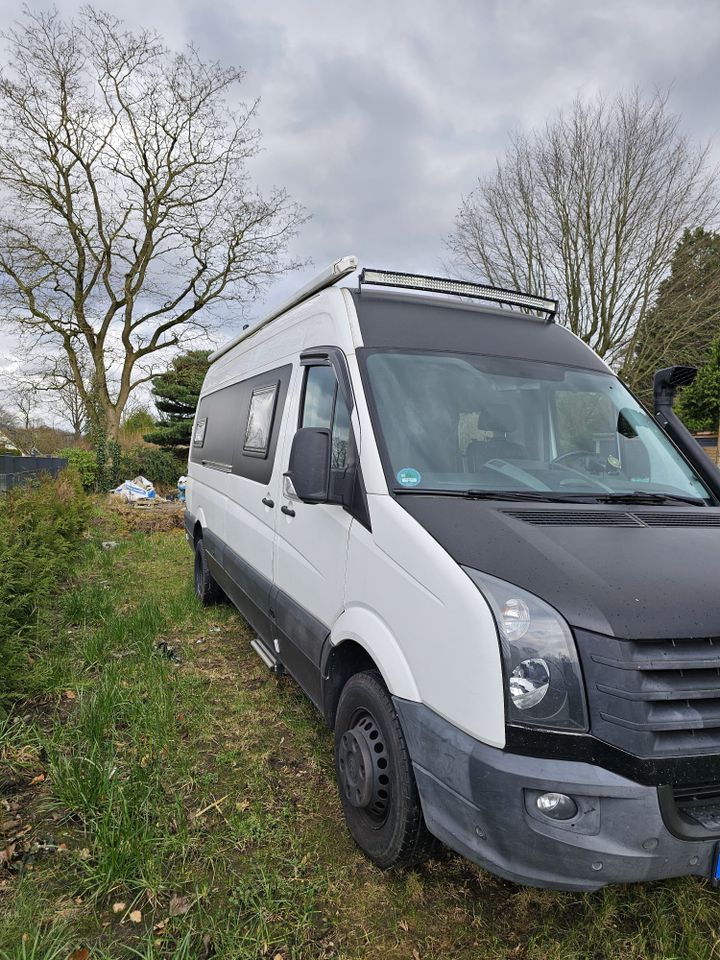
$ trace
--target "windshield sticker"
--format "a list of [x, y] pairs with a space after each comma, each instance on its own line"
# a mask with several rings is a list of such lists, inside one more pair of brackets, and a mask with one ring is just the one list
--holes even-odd
[[397, 482], [403, 487], [415, 487], [419, 485], [421, 481], [421, 475], [419, 471], [410, 467], [402, 468], [396, 475]]

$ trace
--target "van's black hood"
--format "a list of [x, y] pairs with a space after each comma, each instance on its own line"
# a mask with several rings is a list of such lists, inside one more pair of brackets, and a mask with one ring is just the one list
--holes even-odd
[[[521, 586], [554, 606], [573, 627], [629, 639], [720, 637], [720, 508], [607, 506], [505, 503], [448, 496], [410, 493], [398, 495], [398, 502], [461, 564]], [[672, 526], [619, 525], [597, 526], [571, 521], [577, 510], [607, 513], [671, 516]], [[565, 523], [537, 525], [518, 518], [525, 511], [539, 512], [547, 510], [568, 512]], [[680, 525], [682, 516], [690, 517], [692, 525]]]

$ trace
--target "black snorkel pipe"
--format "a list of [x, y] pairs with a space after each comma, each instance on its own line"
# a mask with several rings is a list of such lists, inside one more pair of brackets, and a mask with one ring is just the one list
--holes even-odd
[[714, 496], [716, 500], [720, 500], [720, 471], [704, 452], [697, 441], [678, 418], [673, 409], [673, 401], [678, 388], [691, 384], [697, 376], [697, 367], [676, 365], [656, 372], [654, 378], [654, 407], [656, 420], [673, 442], [690, 462], [697, 473]]

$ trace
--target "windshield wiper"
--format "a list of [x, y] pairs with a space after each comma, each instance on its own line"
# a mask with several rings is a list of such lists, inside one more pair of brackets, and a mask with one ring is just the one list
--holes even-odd
[[551, 491], [497, 491], [477, 489], [471, 489], [462, 492], [462, 495], [472, 499], [483, 499], [552, 502], [568, 502], [566, 498], [563, 494], [556, 494]]
[[405, 493], [452, 496], [471, 499], [519, 501], [556, 502], [564, 503], [571, 502], [564, 494], [556, 494], [551, 491], [512, 491], [472, 489], [434, 489], [426, 488], [422, 489], [416, 488], [412, 490], [406, 489], [395, 489], [395, 493]]
[[684, 503], [696, 506], [707, 506], [707, 502], [700, 498], [673, 494], [644, 491], [628, 491], [613, 493], [592, 495], [592, 502], [611, 503], [631, 503], [644, 504]]
[[421, 488], [395, 488], [394, 493], [452, 496], [473, 499], [570, 503], [618, 503], [660, 505], [666, 503], [684, 503], [695, 506], [707, 506], [707, 502], [699, 498], [668, 493], [637, 491], [592, 494], [586, 493], [556, 493], [552, 491], [511, 491], [475, 489], [471, 488], [466, 490]]

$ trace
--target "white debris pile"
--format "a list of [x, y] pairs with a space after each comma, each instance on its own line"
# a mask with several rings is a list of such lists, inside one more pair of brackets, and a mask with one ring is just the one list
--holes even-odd
[[135, 502], [143, 500], [151, 500], [156, 498], [156, 494], [153, 483], [143, 476], [139, 476], [131, 480], [126, 480], [112, 491], [112, 493], [119, 496], [128, 502]]

